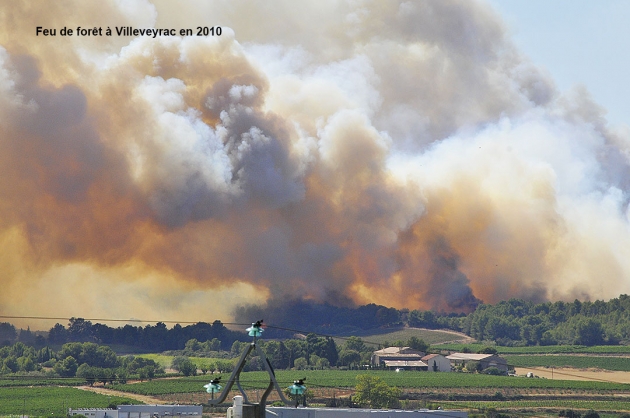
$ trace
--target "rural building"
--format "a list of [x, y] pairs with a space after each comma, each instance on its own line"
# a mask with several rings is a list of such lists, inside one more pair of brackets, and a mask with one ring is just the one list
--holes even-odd
[[407, 361], [409, 362], [420, 361], [424, 354], [423, 352], [411, 349], [410, 347], [388, 347], [374, 352], [371, 358], [371, 362], [373, 366], [378, 367], [386, 366], [385, 361]]
[[114, 409], [99, 409], [95, 408], [75, 409], [69, 409], [69, 415], [83, 415], [89, 418], [136, 418], [189, 417], [202, 417], [202, 405], [121, 405]]
[[478, 362], [482, 371], [490, 367], [495, 367], [501, 371], [507, 373], [508, 369], [507, 361], [495, 354], [483, 354], [461, 353], [453, 353], [446, 357], [450, 361], [452, 366], [460, 366], [464, 367], [468, 362]]
[[396, 369], [404, 370], [428, 371], [428, 364], [420, 360], [415, 361], [399, 360], [384, 360], [383, 362], [386, 368], [392, 370], [398, 370]]
[[[418, 410], [414, 411], [392, 410], [356, 409], [326, 408], [300, 408], [278, 407], [266, 407], [267, 415], [280, 418], [380, 418], [378, 417], [387, 418], [397, 417], [404, 418], [468, 418], [468, 414], [466, 411], [444, 410]], [[230, 412], [228, 409], [228, 417], [230, 417]]]
[[88, 418], [118, 418], [118, 411], [115, 409], [109, 409], [87, 408], [83, 408], [81, 409], [69, 409], [69, 416], [79, 415], [83, 415]]
[[431, 354], [424, 356], [421, 360], [428, 365], [428, 371], [445, 372], [451, 372], [451, 363], [449, 359], [442, 355], [438, 354]]

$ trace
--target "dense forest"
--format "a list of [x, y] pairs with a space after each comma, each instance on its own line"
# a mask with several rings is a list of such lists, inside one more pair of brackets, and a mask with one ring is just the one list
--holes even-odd
[[481, 304], [469, 315], [417, 310], [397, 309], [371, 304], [355, 308], [342, 308], [329, 305], [320, 305], [305, 301], [294, 301], [276, 306], [244, 308], [237, 312], [237, 318], [260, 317], [269, 318], [269, 322], [281, 328], [304, 330], [327, 334], [345, 334], [377, 328], [406, 325], [432, 329], [449, 329], [465, 333], [479, 340], [494, 341], [500, 345], [545, 345], [568, 344], [592, 345], [630, 343], [630, 295], [621, 295], [608, 301], [585, 301], [536, 303], [519, 299], [512, 299], [494, 304]]
[[[319, 304], [307, 301], [292, 301], [276, 306], [242, 308], [237, 313], [237, 321], [248, 323], [255, 319], [265, 318], [265, 323], [270, 324], [265, 333], [267, 338], [289, 338], [297, 333], [308, 334], [345, 335], [374, 329], [406, 325], [434, 329], [448, 329], [463, 332], [479, 340], [494, 341], [500, 345], [535, 345], [578, 344], [583, 345], [624, 344], [630, 342], [630, 295], [621, 295], [608, 301], [584, 301], [535, 303], [519, 299], [512, 299], [494, 304], [481, 304], [470, 314], [449, 314], [431, 311], [396, 309], [373, 304], [353, 308]], [[67, 326], [58, 323], [46, 333], [34, 333], [29, 330], [18, 330], [9, 323], [0, 323], [0, 345], [10, 345], [18, 341], [28, 345], [41, 348], [47, 345], [60, 346], [68, 342], [92, 342], [111, 345], [120, 345], [153, 352], [184, 349], [187, 341], [194, 339], [200, 342], [216, 340], [221, 350], [230, 350], [235, 341], [249, 341], [246, 332], [230, 330], [220, 321], [182, 326], [177, 324], [169, 329], [164, 323], [142, 326], [127, 325], [115, 328], [80, 318], [71, 318]]]
[[137, 326], [127, 325], [115, 328], [99, 323], [94, 324], [90, 321], [82, 318], [70, 318], [69, 322], [67, 327], [58, 323], [47, 332], [47, 337], [29, 330], [23, 330], [17, 331], [14, 326], [8, 323], [0, 323], [0, 345], [11, 345], [15, 340], [37, 347], [42, 347], [46, 345], [60, 346], [67, 342], [92, 342], [110, 345], [122, 345], [142, 351], [159, 352], [167, 350], [178, 350], [184, 348], [186, 341], [193, 339], [204, 341], [216, 339], [220, 341], [220, 349], [229, 350], [235, 340], [246, 341], [250, 339], [245, 333], [230, 330], [220, 321], [214, 321], [212, 324], [201, 322], [183, 327], [177, 324], [171, 328], [167, 327], [165, 323], [159, 322], [155, 325]]

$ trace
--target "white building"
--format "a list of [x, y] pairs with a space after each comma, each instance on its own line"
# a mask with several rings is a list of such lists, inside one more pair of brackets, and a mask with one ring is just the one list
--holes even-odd
[[114, 409], [99, 409], [95, 408], [75, 409], [69, 409], [69, 415], [83, 415], [89, 418], [155, 418], [172, 417], [179, 418], [181, 417], [202, 418], [202, 405], [121, 405]]
[[[392, 410], [356, 409], [320, 408], [300, 408], [278, 407], [266, 407], [267, 417], [288, 418], [381, 418], [391, 418], [395, 417], [406, 418], [468, 418], [468, 413], [464, 411], [444, 410], [418, 410], [414, 411]], [[229, 411], [227, 416], [230, 417]]]
[[428, 365], [428, 371], [445, 372], [451, 372], [451, 362], [446, 357], [439, 354], [430, 354], [425, 356], [421, 360]]
[[371, 359], [372, 365], [378, 367], [385, 365], [385, 361], [391, 362], [392, 361], [407, 361], [409, 362], [420, 361], [424, 354], [423, 352], [411, 349], [410, 347], [389, 347], [373, 352]]

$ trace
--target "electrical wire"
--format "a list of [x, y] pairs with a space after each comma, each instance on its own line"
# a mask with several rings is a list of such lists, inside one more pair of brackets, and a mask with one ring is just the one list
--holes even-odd
[[[0, 315], [0, 319], [13, 319], [36, 320], [41, 320], [70, 321], [70, 319], [78, 319], [93, 322], [99, 321], [104, 322], [117, 322], [142, 323], [188, 324], [189, 325], [201, 323], [204, 321], [186, 321], [164, 320], [123, 319], [117, 318], [92, 318], [74, 317], [70, 318], [58, 317], [34, 316], [22, 316]], [[354, 337], [345, 337], [328, 334], [316, 333], [309, 331], [295, 329], [271, 325], [267, 324], [263, 324], [263, 328], [275, 329], [283, 331], [293, 332], [295, 334], [304, 334], [302, 335], [314, 334], [317, 336], [322, 337], [338, 339], [346, 341]], [[235, 326], [250, 326], [250, 323], [246, 323], [226, 322], [220, 321], [222, 325]], [[363, 343], [377, 346], [381, 346], [381, 343], [361, 339]], [[211, 322], [207, 322], [205, 323], [212, 324]]]

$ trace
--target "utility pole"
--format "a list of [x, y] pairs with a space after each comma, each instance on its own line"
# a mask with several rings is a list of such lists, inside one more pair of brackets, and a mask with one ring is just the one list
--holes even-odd
[[[235, 408], [237, 407], [236, 399], [239, 398], [239, 404], [241, 409], [247, 409], [251, 415], [257, 418], [265, 418], [265, 408], [267, 397], [274, 388], [281, 400], [288, 406], [292, 402], [285, 397], [275, 378], [275, 373], [263, 350], [257, 344], [257, 339], [263, 334], [262, 319], [251, 324], [253, 325], [246, 329], [250, 337], [253, 337], [253, 341], [243, 352], [231, 375], [216, 399], [214, 393], [219, 391], [218, 378], [204, 386], [211, 395], [211, 399], [207, 400], [210, 406], [222, 403], [227, 397], [233, 385], [236, 385], [242, 395], [235, 397]], [[240, 374], [246, 362], [247, 358], [254, 350], [262, 360], [264, 366], [269, 376], [269, 383], [257, 404], [249, 403], [247, 396], [240, 383]]]

